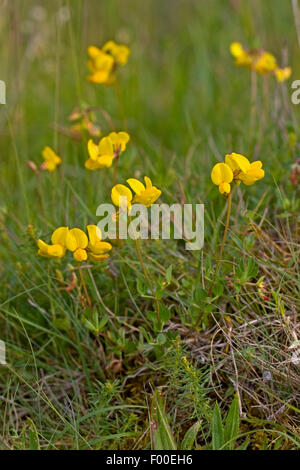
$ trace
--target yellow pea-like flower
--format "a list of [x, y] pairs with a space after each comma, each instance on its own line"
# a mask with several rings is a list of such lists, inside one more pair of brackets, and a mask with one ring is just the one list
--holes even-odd
[[85, 163], [85, 167], [90, 170], [95, 170], [100, 169], [107, 168], [111, 167], [114, 159], [120, 156], [122, 152], [126, 149], [126, 146], [130, 138], [127, 133], [122, 131], [117, 133], [115, 132], [110, 133], [109, 135], [101, 139], [98, 145], [94, 143], [91, 138], [88, 142], [88, 147], [89, 159]]
[[248, 159], [244, 156], [233, 152], [234, 153], [228, 154], [225, 157], [225, 162], [231, 169], [233, 173], [233, 179], [236, 184], [240, 184], [241, 180], [239, 176], [242, 172], [246, 173], [250, 168], [250, 163]]
[[74, 259], [79, 262], [85, 261], [87, 258], [87, 253], [86, 249], [88, 245], [88, 239], [86, 234], [82, 230], [77, 228], [70, 229], [66, 237], [66, 245], [69, 251], [73, 252]]
[[277, 79], [278, 82], [282, 82], [290, 78], [292, 70], [291, 71], [291, 67], [286, 67], [284, 68], [277, 68], [275, 71], [275, 75]]
[[51, 239], [52, 244], [47, 244], [43, 241], [40, 238], [37, 243], [39, 249], [37, 253], [41, 256], [52, 258], [61, 258], [65, 255], [66, 249], [66, 238], [69, 230], [68, 227], [60, 227], [53, 232]]
[[271, 53], [263, 51], [254, 62], [254, 67], [256, 71], [260, 74], [266, 74], [274, 71], [278, 68], [277, 64], [276, 59]]
[[88, 66], [91, 72], [91, 74], [86, 78], [91, 82], [101, 84], [109, 84], [111, 79], [111, 75], [113, 70], [114, 65], [114, 61], [113, 57], [107, 54], [96, 46], [89, 46], [87, 51], [89, 58], [88, 62]]
[[102, 50], [104, 52], [111, 55], [114, 59], [117, 64], [121, 66], [125, 65], [128, 61], [129, 56], [130, 54], [130, 50], [128, 46], [124, 45], [119, 45], [112, 40], [110, 40], [103, 45]]
[[89, 159], [85, 162], [85, 166], [87, 169], [94, 170], [98, 169], [109, 168], [112, 164], [114, 158], [114, 154], [113, 145], [109, 137], [103, 137], [100, 141], [98, 145], [94, 143], [91, 138], [88, 142], [88, 147]]
[[107, 85], [111, 85], [115, 80], [115, 72], [118, 67], [126, 64], [131, 50], [125, 45], [120, 45], [111, 40], [105, 43], [101, 49], [95, 46], [89, 46], [87, 50], [88, 56], [89, 57], [88, 64], [91, 74], [87, 78], [90, 82]]
[[145, 176], [144, 178], [145, 182], [145, 185], [138, 180], [133, 178], [128, 179], [127, 182], [131, 188], [135, 193], [135, 195], [133, 199], [133, 203], [137, 203], [145, 205], [146, 207], [150, 207], [160, 196], [162, 192], [159, 189], [152, 185], [152, 182], [150, 178]]
[[253, 59], [249, 53], [245, 50], [243, 48], [240, 42], [232, 42], [230, 46], [230, 51], [233, 56], [235, 59], [235, 65], [240, 66], [251, 66]]
[[131, 202], [133, 198], [132, 192], [126, 186], [121, 184], [116, 184], [112, 189], [111, 194], [111, 198], [114, 205], [121, 208], [124, 211], [129, 211], [131, 207]]
[[41, 169], [48, 170], [46, 171], [53, 172], [56, 168], [57, 166], [61, 164], [62, 160], [49, 146], [46, 146], [42, 151], [42, 156], [44, 160], [43, 164], [41, 165]]
[[225, 163], [217, 163], [213, 168], [211, 174], [211, 178], [213, 183], [219, 186], [219, 190], [221, 194], [229, 195], [227, 194], [229, 194], [231, 190], [230, 183], [232, 182], [233, 178], [233, 172], [229, 165]]
[[262, 162], [260, 161], [256, 161], [251, 163], [249, 168], [244, 174], [244, 172], [240, 174], [240, 178], [243, 183], [248, 186], [253, 184], [257, 181], [261, 179], [265, 176], [265, 172], [262, 168]]
[[87, 227], [89, 239], [88, 248], [88, 255], [91, 259], [95, 261], [99, 261], [106, 260], [109, 256], [108, 252], [112, 249], [112, 245], [110, 243], [101, 241], [102, 236], [101, 231], [96, 225], [88, 225]]
[[109, 137], [112, 143], [114, 153], [120, 154], [120, 153], [125, 151], [127, 143], [129, 142], [130, 138], [129, 134], [126, 132], [123, 131], [119, 132], [111, 132], [108, 137]]

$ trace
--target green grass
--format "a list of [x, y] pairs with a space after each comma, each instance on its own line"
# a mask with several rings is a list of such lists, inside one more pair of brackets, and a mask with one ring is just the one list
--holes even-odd
[[[0, 215], [0, 337], [7, 345], [7, 366], [0, 366], [2, 412], [0, 418], [1, 448], [8, 449], [101, 449], [202, 448], [299, 449], [299, 361], [294, 361], [299, 333], [300, 294], [299, 251], [300, 247], [299, 188], [290, 183], [290, 168], [299, 154], [299, 107], [291, 104], [291, 81], [300, 78], [299, 49], [291, 2], [279, 0], [209, 0], [104, 0], [39, 2], [35, 0], [12, 0], [1, 5], [0, 34], [1, 79], [7, 83], [7, 106], [0, 105], [1, 192]], [[205, 203], [205, 244], [202, 252], [187, 252], [181, 240], [147, 240], [142, 243], [143, 258], [156, 289], [160, 291], [164, 325], [158, 329], [153, 313], [155, 309], [132, 240], [114, 248], [109, 262], [83, 265], [85, 280], [94, 308], [92, 314], [84, 305], [76, 264], [69, 255], [60, 262], [37, 257], [36, 239], [48, 240], [56, 226], [82, 227], [97, 222], [96, 209], [101, 202], [110, 202], [112, 169], [89, 172], [83, 166], [87, 157], [86, 138], [76, 143], [59, 131], [69, 125], [67, 118], [75, 107], [98, 106], [94, 116], [104, 135], [111, 130], [107, 114], [118, 131], [127, 127], [131, 140], [119, 163], [118, 182], [124, 183], [127, 178], [149, 176], [162, 191], [162, 203]], [[210, 180], [211, 167], [231, 150], [262, 161], [267, 175], [252, 187], [240, 186], [234, 192], [230, 228], [221, 267], [212, 297], [207, 297], [224, 228], [225, 201]], [[251, 47], [264, 47], [293, 68], [292, 79], [281, 85], [259, 76], [254, 130], [250, 130], [251, 78], [249, 71], [234, 67], [228, 45], [236, 39]], [[130, 45], [130, 61], [118, 72], [119, 99], [114, 87], [97, 86], [87, 82], [86, 46], [93, 44], [101, 46], [108, 38]], [[50, 144], [64, 161], [56, 173], [42, 173], [40, 183], [25, 162], [29, 160], [41, 163], [41, 149]], [[69, 7], [70, 19], [62, 23], [63, 8]], [[159, 423], [158, 430], [151, 429], [152, 417]], [[266, 292], [259, 291], [263, 280]]]

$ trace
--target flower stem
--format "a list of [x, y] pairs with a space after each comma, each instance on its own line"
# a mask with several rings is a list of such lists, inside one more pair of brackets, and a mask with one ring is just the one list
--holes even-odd
[[229, 227], [230, 218], [231, 210], [231, 205], [232, 197], [230, 192], [227, 198], [227, 213], [225, 225], [222, 242], [215, 271], [214, 277], [210, 286], [208, 293], [208, 297], [210, 297], [212, 293], [216, 280], [221, 262], [224, 248], [226, 240]]
[[250, 133], [251, 139], [252, 139], [254, 132], [256, 117], [257, 96], [257, 77], [256, 72], [255, 70], [251, 70], [251, 94], [250, 115]]
[[159, 302], [155, 295], [151, 280], [149, 276], [148, 272], [144, 263], [143, 260], [140, 246], [139, 239], [135, 239], [135, 243], [136, 249], [140, 264], [144, 273], [144, 275], [148, 283], [150, 289], [155, 300], [156, 306], [156, 313], [158, 324], [159, 325], [161, 324], [160, 315], [160, 309]]
[[91, 311], [92, 311], [92, 306], [91, 302], [87, 289], [83, 274], [80, 263], [79, 262], [78, 269], [79, 273], [82, 287], [83, 287], [84, 292], [87, 303]]
[[114, 159], [113, 174], [113, 185], [114, 187], [117, 183], [117, 170], [119, 157], [119, 153]]

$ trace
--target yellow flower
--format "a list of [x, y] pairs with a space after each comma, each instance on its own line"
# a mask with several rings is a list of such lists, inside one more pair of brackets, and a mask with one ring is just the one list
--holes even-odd
[[240, 175], [242, 172], [246, 173], [250, 168], [250, 163], [248, 159], [244, 156], [233, 152], [234, 153], [228, 154], [225, 157], [225, 162], [231, 169], [233, 173], [233, 180], [234, 180], [236, 184], [240, 184], [241, 180]]
[[88, 250], [88, 254], [91, 259], [95, 261], [101, 261], [107, 259], [110, 254], [106, 253], [112, 249], [111, 243], [101, 241], [102, 236], [101, 231], [96, 225], [88, 225], [87, 228], [89, 237]]
[[112, 164], [114, 156], [114, 151], [112, 142], [109, 137], [103, 137], [100, 141], [98, 145], [94, 143], [91, 138], [88, 142], [88, 152], [90, 157], [85, 163], [85, 167], [88, 169], [93, 170], [105, 168], [109, 168]]
[[211, 174], [211, 178], [213, 183], [219, 186], [219, 190], [221, 194], [229, 195], [227, 194], [229, 194], [231, 190], [230, 183], [232, 182], [233, 178], [233, 174], [232, 170], [228, 164], [224, 163], [217, 163], [213, 168]]
[[85, 162], [85, 166], [87, 169], [94, 170], [111, 167], [114, 158], [119, 157], [122, 152], [126, 149], [126, 145], [130, 138], [126, 132], [112, 132], [107, 136], [102, 138], [97, 146], [91, 138], [88, 142], [88, 147], [89, 159]]
[[291, 71], [291, 67], [286, 67], [284, 68], [277, 68], [275, 71], [275, 75], [277, 79], [278, 82], [282, 82], [290, 78], [292, 70]]
[[68, 249], [72, 252], [75, 260], [79, 262], [85, 261], [87, 258], [87, 253], [86, 249], [88, 245], [88, 239], [86, 234], [82, 230], [77, 228], [72, 228], [74, 229], [69, 230], [66, 237], [66, 245]]
[[112, 40], [105, 43], [101, 49], [95, 46], [89, 46], [87, 52], [89, 57], [88, 64], [91, 74], [87, 77], [89, 81], [100, 84], [111, 85], [115, 80], [115, 72], [118, 67], [126, 64], [131, 50], [125, 45], [119, 45]]
[[43, 155], [44, 162], [41, 166], [41, 168], [51, 172], [55, 170], [57, 166], [57, 165], [61, 164], [62, 161], [60, 157], [48, 146], [47, 146], [43, 149], [42, 153], [42, 157]]
[[256, 161], [251, 163], [249, 168], [246, 172], [242, 172], [239, 177], [242, 182], [247, 185], [251, 185], [255, 183], [257, 181], [261, 179], [265, 176], [265, 172], [262, 168], [262, 162], [260, 161]]
[[61, 258], [65, 255], [66, 249], [66, 238], [69, 230], [68, 227], [60, 227], [53, 232], [51, 239], [52, 245], [45, 244], [40, 238], [37, 243], [39, 249], [37, 253], [41, 256], [52, 258]]
[[129, 188], [128, 188], [124, 185], [120, 184], [116, 184], [112, 189], [111, 194], [111, 198], [114, 205], [121, 208], [124, 211], [129, 211], [131, 207], [131, 202], [133, 197], [132, 193]]
[[233, 56], [235, 59], [235, 65], [240, 66], [250, 66], [252, 63], [253, 58], [251, 56], [247, 51], [243, 49], [241, 43], [237, 42], [233, 42], [230, 46], [230, 51]]
[[230, 184], [232, 180], [237, 184], [243, 183], [247, 185], [251, 185], [264, 177], [265, 173], [262, 169], [262, 161], [257, 161], [250, 163], [248, 159], [244, 156], [233, 152], [233, 153], [225, 155], [225, 163], [219, 163], [214, 166], [211, 176], [213, 182], [218, 185], [221, 193], [229, 194], [230, 190]]
[[266, 74], [271, 74], [275, 75], [278, 81], [281, 82], [288, 79], [291, 74], [291, 67], [280, 68], [278, 67], [276, 59], [274, 55], [262, 49], [256, 49], [244, 50], [242, 44], [238, 42], [233, 42], [230, 46], [231, 53], [235, 59], [235, 65], [240, 66], [247, 66], [254, 70], [258, 73], [263, 75]]
[[130, 138], [129, 134], [125, 132], [121, 131], [122, 132], [111, 132], [108, 137], [109, 137], [112, 143], [114, 153], [119, 155], [121, 153], [125, 151], [127, 143], [129, 142]]
[[103, 52], [109, 54], [114, 58], [115, 62], [121, 66], [125, 65], [127, 63], [129, 55], [130, 55], [130, 49], [125, 45], [119, 45], [112, 40], [110, 40], [104, 44], [102, 48]]
[[270, 53], [268, 52], [262, 51], [258, 56], [254, 63], [254, 67], [256, 71], [260, 74], [264, 74], [275, 71], [277, 69], [277, 65], [275, 57]]
[[89, 58], [88, 62], [88, 66], [92, 74], [87, 77], [90, 82], [101, 84], [110, 84], [112, 79], [112, 75], [114, 64], [114, 60], [112, 56], [107, 54], [100, 49], [95, 46], [89, 46], [87, 51]]
[[135, 193], [135, 195], [133, 199], [133, 203], [137, 203], [145, 205], [146, 207], [150, 207], [161, 195], [161, 190], [152, 185], [151, 178], [144, 176], [145, 185], [138, 180], [133, 178], [128, 179], [127, 182], [131, 188]]

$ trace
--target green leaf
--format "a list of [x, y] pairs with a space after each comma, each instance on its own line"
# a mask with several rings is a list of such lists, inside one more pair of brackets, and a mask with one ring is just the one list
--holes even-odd
[[239, 411], [239, 405], [238, 398], [239, 397], [235, 396], [229, 410], [226, 420], [224, 430], [224, 437], [227, 450], [233, 450], [239, 433], [239, 424], [240, 420]]
[[173, 266], [171, 265], [167, 268], [166, 273], [166, 277], [165, 275], [167, 283], [170, 284], [172, 279], [172, 270]]
[[176, 444], [169, 425], [162, 398], [159, 392], [155, 391], [152, 398], [150, 417], [151, 421], [150, 425], [151, 433], [152, 446], [153, 450], [177, 450]]
[[221, 414], [220, 409], [217, 403], [216, 403], [213, 411], [212, 422], [212, 449], [215, 450], [220, 450], [224, 444], [224, 431]]
[[187, 431], [185, 435], [181, 444], [181, 449], [184, 450], [192, 450], [194, 446], [196, 439], [198, 433], [201, 425], [201, 421], [198, 421], [192, 425]]
[[29, 446], [30, 450], [40, 450], [40, 446], [39, 439], [36, 427], [33, 421], [28, 417], [27, 416], [27, 420], [29, 439]]
[[199, 287], [195, 290], [194, 295], [194, 299], [196, 303], [199, 303], [207, 298], [208, 294], [207, 293], [203, 288]]
[[166, 306], [162, 305], [160, 307], [160, 317], [161, 321], [165, 323], [169, 321], [171, 316], [171, 312], [170, 311]]

